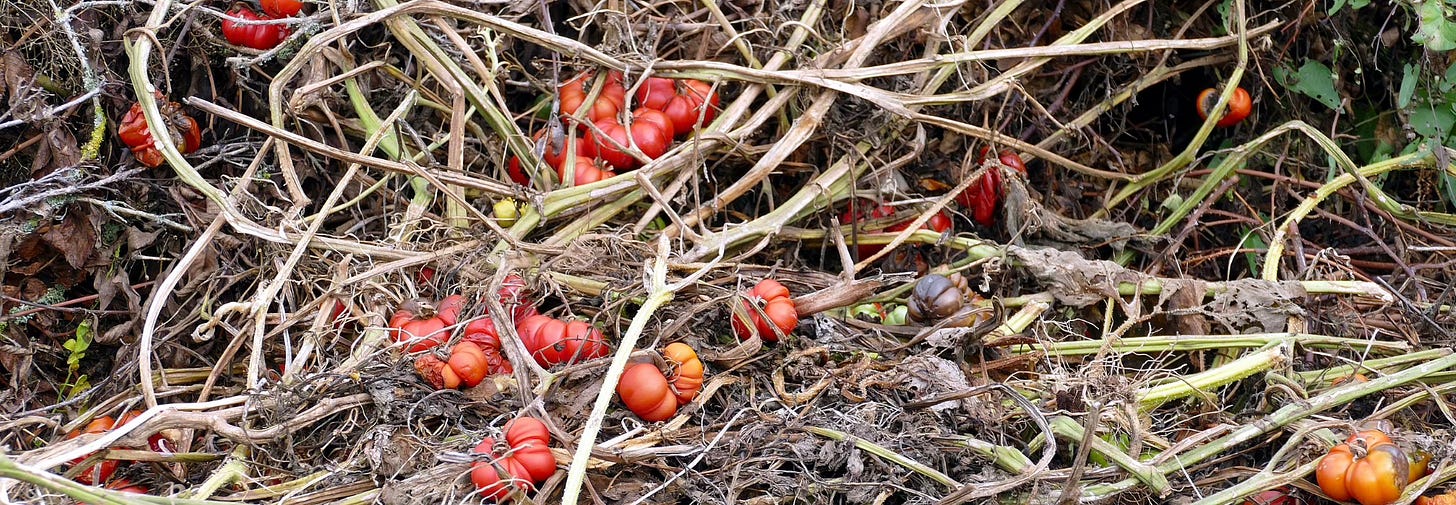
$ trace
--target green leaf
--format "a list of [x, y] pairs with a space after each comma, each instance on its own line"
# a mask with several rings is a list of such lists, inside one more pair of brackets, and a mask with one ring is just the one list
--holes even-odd
[[1440, 184], [1444, 194], [1448, 208], [1456, 209], [1456, 177], [1443, 171], [1441, 174]]
[[1407, 63], [1404, 67], [1402, 79], [1397, 99], [1397, 106], [1402, 109], [1408, 107], [1415, 92], [1419, 80], [1420, 72], [1420, 68], [1415, 65]]
[[1443, 140], [1456, 122], [1456, 115], [1449, 105], [1433, 106], [1418, 108], [1410, 114], [1410, 126], [1412, 130], [1421, 136]]
[[1419, 2], [1413, 2], [1418, 19], [1418, 29], [1411, 37], [1413, 41], [1424, 45], [1429, 49], [1435, 51], [1448, 51], [1456, 48], [1456, 24], [1446, 17], [1444, 1], [1438, 0], [1426, 0]]
[[1310, 60], [1301, 66], [1294, 82], [1290, 84], [1294, 89], [1324, 104], [1332, 110], [1338, 110], [1340, 106], [1340, 97], [1336, 89], [1333, 71], [1324, 64], [1317, 61]]

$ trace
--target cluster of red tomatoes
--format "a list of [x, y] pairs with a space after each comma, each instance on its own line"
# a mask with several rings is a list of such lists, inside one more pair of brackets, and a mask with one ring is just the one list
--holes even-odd
[[[142, 112], [141, 106], [138, 102], [132, 106], [124, 116], [118, 128], [118, 136], [131, 150], [138, 161], [149, 167], [158, 167], [164, 160], [163, 154], [157, 147], [153, 136]], [[201, 139], [200, 127], [197, 122], [183, 111], [181, 105], [166, 99], [160, 92], [154, 92], [158, 103], [158, 107], [168, 134], [174, 145], [184, 154], [200, 149]]]
[[[721, 99], [708, 83], [695, 80], [677, 80], [652, 77], [643, 82], [634, 95], [638, 108], [629, 112], [626, 90], [621, 72], [609, 71], [593, 97], [595, 74], [585, 73], [563, 84], [558, 91], [561, 113], [591, 123], [574, 130], [549, 125], [535, 133], [534, 140], [545, 145], [541, 160], [556, 171], [558, 181], [572, 180], [572, 185], [585, 185], [615, 176], [617, 171], [630, 171], [666, 153], [676, 138], [686, 137], [698, 127], [710, 123], [717, 114]], [[518, 158], [509, 159], [507, 174], [518, 184], [529, 185], [532, 177], [524, 171]]]
[[[126, 479], [110, 479], [121, 466], [122, 460], [107, 459], [80, 470], [73, 479], [78, 482], [89, 485], [100, 485], [104, 483], [106, 488], [125, 493], [145, 494], [149, 491], [146, 487], [134, 484]], [[141, 411], [134, 410], [127, 412], [118, 420], [108, 416], [103, 416], [93, 420], [80, 430], [73, 430], [66, 435], [65, 439], [70, 440], [85, 434], [103, 434], [128, 423], [141, 415]], [[166, 453], [174, 452], [170, 441], [159, 433], [148, 438], [149, 449], [155, 452]], [[71, 466], [76, 467], [92, 456], [88, 455], [70, 461]]]
[[[221, 30], [224, 37], [230, 44], [261, 50], [268, 50], [274, 48], [287, 39], [291, 32], [288, 25], [279, 23], [273, 24], [245, 24], [229, 19], [224, 19], [221, 24]], [[255, 11], [243, 3], [237, 3], [227, 12], [228, 16], [246, 21], [271, 21], [290, 17], [300, 13], [303, 4], [300, 0], [260, 0], [261, 13]]]
[[522, 417], [509, 422], [505, 428], [504, 444], [493, 438], [485, 438], [471, 451], [486, 458], [472, 463], [471, 479], [482, 496], [498, 501], [503, 501], [516, 491], [527, 492], [556, 472], [556, 461], [549, 447], [550, 435], [548, 428], [539, 420], [529, 417]]

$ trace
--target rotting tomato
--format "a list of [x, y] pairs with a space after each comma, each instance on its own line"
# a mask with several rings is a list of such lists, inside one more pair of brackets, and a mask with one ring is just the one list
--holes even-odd
[[[1227, 110], [1224, 116], [1217, 121], [1216, 126], [1223, 128], [1231, 127], [1239, 123], [1250, 114], [1252, 107], [1251, 95], [1243, 87], [1237, 87], [1227, 105]], [[1198, 98], [1197, 110], [1201, 118], [1206, 120], [1220, 97], [1218, 89], [1208, 88], [1201, 92]]]
[[453, 346], [447, 361], [443, 361], [433, 354], [428, 353], [416, 358], [415, 367], [418, 373], [437, 389], [456, 389], [462, 387], [473, 387], [479, 384], [488, 373], [488, 360], [482, 348], [474, 342], [463, 341]]
[[[780, 333], [787, 335], [799, 325], [798, 312], [787, 288], [774, 279], [764, 279], [755, 285], [745, 296], [740, 307], [740, 312], [733, 313], [732, 326], [739, 338], [746, 341], [756, 333], [765, 341], [774, 342], [778, 340]], [[763, 314], [758, 313], [761, 307]]]
[[915, 285], [907, 302], [908, 314], [911, 319], [917, 322], [926, 323], [951, 316], [960, 310], [964, 304], [964, 290], [966, 282], [963, 277], [957, 276], [957, 280], [938, 274], [932, 274], [921, 278]]
[[466, 326], [462, 341], [471, 342], [477, 345], [483, 353], [488, 373], [492, 375], [501, 374], [509, 374], [513, 372], [513, 366], [504, 356], [501, 351], [502, 342], [497, 333], [493, 320], [489, 316], [472, 322]]
[[670, 390], [668, 380], [656, 365], [649, 363], [638, 363], [630, 366], [624, 371], [617, 387], [617, 392], [625, 406], [644, 421], [659, 422], [669, 419], [678, 411], [679, 398]]
[[637, 101], [644, 107], [661, 111], [671, 119], [677, 136], [686, 136], [700, 124], [705, 125], [710, 124], [718, 113], [720, 98], [709, 83], [692, 79], [678, 80], [652, 77], [647, 79], [638, 89], [636, 95]]
[[451, 295], [433, 307], [414, 301], [408, 303], [394, 313], [389, 322], [391, 336], [395, 342], [412, 342], [406, 350], [411, 353], [427, 350], [445, 342], [449, 335], [448, 328], [456, 324], [464, 299], [459, 295]]
[[[118, 136], [131, 150], [138, 161], [147, 166], [154, 168], [161, 165], [165, 160], [161, 150], [157, 148], [145, 118], [140, 103], [135, 103], [125, 114], [118, 128]], [[183, 154], [193, 152], [200, 148], [201, 142], [200, 128], [197, 122], [184, 112], [181, 105], [166, 99], [160, 92], [154, 92], [161, 117], [176, 148]]]
[[517, 324], [517, 332], [522, 342], [541, 367], [549, 367], [559, 364], [572, 364], [606, 356], [608, 352], [603, 335], [599, 330], [582, 321], [567, 322], [547, 316], [538, 314], [526, 318]]
[[573, 181], [572, 186], [579, 186], [601, 181], [618, 175], [610, 170], [605, 170], [601, 164], [601, 160], [579, 156], [573, 161], [564, 160], [561, 164], [556, 167], [558, 179], [564, 181], [567, 176], [568, 167], [573, 171]]
[[[842, 223], [859, 223], [891, 217], [896, 214], [895, 208], [885, 204], [878, 204], [864, 199], [856, 209], [846, 209], [841, 218]], [[945, 233], [953, 228], [953, 223], [949, 214], [942, 210], [934, 215], [922, 225], [920, 229], [932, 230], [938, 233]], [[883, 249], [885, 245], [875, 244], [861, 244], [856, 247], [860, 258], [872, 256]], [[907, 229], [916, 218], [911, 218], [887, 227], [882, 230], [888, 233], [898, 233]], [[881, 232], [880, 228], [871, 228], [865, 227], [863, 233], [874, 233]]]
[[636, 123], [629, 127], [618, 122], [613, 117], [594, 122], [594, 125], [609, 141], [599, 137], [594, 130], [586, 133], [587, 144], [592, 145], [598, 157], [619, 170], [632, 170], [640, 165], [639, 160], [630, 154], [631, 144], [635, 143], [637, 149], [648, 159], [656, 159], [667, 151], [669, 143], [663, 140], [663, 132], [650, 122]]
[[497, 457], [496, 442], [495, 438], [485, 438], [472, 450], [476, 454], [487, 455], [493, 459], [489, 461], [477, 461], [472, 464], [471, 480], [483, 496], [499, 501], [504, 500], [515, 490], [529, 491], [556, 472], [556, 463], [549, 447], [551, 434], [543, 422], [531, 417], [522, 417], [509, 422], [505, 428], [505, 442], [508, 447], [503, 456]]
[[512, 316], [512, 325], [527, 317], [537, 314], [536, 305], [528, 299], [530, 294], [525, 280], [519, 274], [509, 274], [503, 279], [501, 287], [498, 291], [499, 301], [504, 309]]
[[686, 344], [678, 342], [668, 345], [663, 352], [664, 357], [675, 365], [672, 375], [668, 380], [678, 401], [683, 404], [691, 402], [702, 389], [704, 374], [704, 366], [694, 350]]
[[1415, 501], [1413, 505], [1456, 505], [1456, 493], [1447, 493], [1429, 497], [1425, 496], [1418, 497]]
[[[999, 168], [994, 166], [989, 168], [979, 180], [971, 184], [955, 198], [959, 204], [972, 210], [972, 219], [983, 226], [989, 227], [995, 224], [995, 213], [1000, 206], [1003, 186], [1003, 177]], [[1000, 164], [1013, 169], [1024, 175], [1028, 172], [1024, 162], [1015, 152], [1008, 150], [1001, 150], [997, 158]], [[978, 164], [984, 164], [990, 151], [989, 147], [982, 147]]]
[[1414, 451], [1408, 451], [1409, 458], [1409, 474], [1407, 480], [1408, 484], [1416, 481], [1426, 476], [1431, 472], [1430, 463], [1433, 458], [1432, 453], [1418, 449]]
[[268, 15], [276, 18], [280, 18], [292, 16], [300, 12], [303, 4], [300, 0], [260, 0], [261, 9]]
[[1321, 489], [1332, 498], [1339, 501], [1349, 501], [1353, 499], [1364, 505], [1387, 505], [1397, 500], [1407, 484], [1410, 473], [1409, 460], [1404, 452], [1383, 432], [1376, 430], [1365, 430], [1352, 435], [1343, 443], [1335, 446], [1322, 458], [1316, 470], [1316, 479]]
[[[626, 91], [622, 83], [622, 73], [611, 70], [595, 101], [591, 103], [586, 115], [587, 120], [594, 123], [602, 120], [613, 119], [625, 106]], [[560, 113], [574, 117], [583, 106], [590, 92], [593, 74], [588, 72], [563, 84], [558, 91], [560, 102]]]
[[[231, 44], [259, 50], [268, 50], [274, 48], [287, 39], [290, 34], [290, 29], [285, 24], [243, 24], [230, 19], [224, 19], [221, 24], [224, 37]], [[233, 9], [227, 12], [228, 16], [247, 21], [268, 21], [276, 19], [266, 14], [260, 14], [241, 4], [236, 4]]]

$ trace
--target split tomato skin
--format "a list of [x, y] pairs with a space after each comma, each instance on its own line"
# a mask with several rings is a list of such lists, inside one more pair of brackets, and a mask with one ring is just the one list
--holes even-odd
[[668, 345], [663, 352], [664, 357], [675, 366], [672, 376], [668, 380], [679, 403], [684, 404], [691, 402], [698, 394], [702, 388], [704, 376], [704, 366], [695, 351], [686, 344], [678, 342]]
[[[288, 38], [291, 30], [284, 24], [243, 24], [225, 18], [222, 22], [222, 32], [225, 38], [231, 44], [265, 51], [274, 48]], [[236, 18], [251, 21], [263, 21], [277, 19], [266, 14], [260, 14], [243, 5], [238, 4], [226, 14]]]
[[[130, 148], [134, 155], [142, 164], [152, 168], [159, 166], [165, 161], [163, 154], [157, 147], [139, 103], [135, 103], [124, 116], [118, 127], [118, 137]], [[160, 92], [155, 92], [160, 114], [171, 138], [177, 149], [184, 154], [195, 151], [201, 147], [200, 125], [183, 111], [181, 105], [166, 99]]]
[[[1248, 116], [1252, 109], [1251, 95], [1243, 87], [1237, 87], [1228, 103], [1225, 115], [1216, 122], [1216, 126], [1224, 129], [1238, 124]], [[1206, 120], [1220, 97], [1218, 88], [1208, 88], [1199, 93], [1197, 110], [1201, 118]]]
[[1406, 486], [1410, 473], [1408, 456], [1380, 430], [1365, 430], [1352, 435], [1347, 441], [1332, 448], [1321, 460], [1316, 469], [1316, 479], [1322, 491], [1333, 499], [1340, 501], [1357, 501], [1363, 505], [1388, 505], [1398, 499]]
[[[973, 220], [986, 228], [995, 225], [995, 213], [1000, 207], [1003, 188], [1003, 177], [1000, 170], [993, 167], [986, 171], [981, 179], [973, 183], [956, 198], [957, 203], [971, 211]], [[1023, 175], [1027, 173], [1025, 162], [1014, 151], [1004, 150], [998, 154], [997, 159], [1000, 163], [1015, 170]], [[988, 147], [982, 147], [979, 163], [984, 163], [990, 151]]]
[[621, 377], [616, 390], [624, 405], [641, 419], [648, 422], [660, 422], [670, 419], [678, 410], [678, 397], [671, 391], [667, 380], [657, 366], [649, 363], [637, 363], [628, 367]]
[[[511, 421], [505, 428], [505, 441], [509, 448], [506, 456], [496, 457], [494, 438], [484, 438], [471, 452], [488, 455], [495, 461], [477, 461], [472, 464], [471, 479], [481, 494], [498, 502], [506, 499], [512, 491], [518, 489], [529, 491], [555, 473], [555, 460], [550, 451], [550, 434], [544, 423], [534, 418], [524, 417]], [[501, 470], [505, 470], [506, 476], [501, 476]]]
[[[741, 308], [743, 314], [734, 313], [731, 326], [742, 341], [752, 337], [755, 331], [765, 341], [774, 342], [778, 340], [778, 333], [789, 334], [799, 325], [798, 313], [787, 288], [774, 279], [763, 279], [748, 292]], [[754, 307], [760, 302], [766, 320]]]

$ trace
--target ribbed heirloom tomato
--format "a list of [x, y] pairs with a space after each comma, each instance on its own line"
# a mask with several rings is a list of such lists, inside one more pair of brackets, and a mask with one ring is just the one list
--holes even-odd
[[261, 9], [268, 15], [276, 18], [280, 18], [292, 16], [301, 11], [302, 3], [300, 0], [260, 0]]
[[692, 132], [699, 124], [706, 125], [712, 122], [716, 116], [720, 103], [720, 98], [712, 89], [712, 84], [692, 79], [680, 80], [653, 77], [647, 79], [638, 89], [636, 95], [637, 101], [644, 107], [662, 111], [671, 119], [677, 136], [685, 136]]
[[[848, 209], [841, 215], [841, 222], [849, 224], [856, 224], [890, 217], [896, 215], [896, 209], [890, 205], [878, 204], [868, 200], [864, 200], [854, 209]], [[949, 214], [942, 210], [934, 215], [922, 225], [921, 229], [932, 230], [938, 233], [945, 233], [953, 228], [953, 223]], [[860, 258], [872, 256], [884, 248], [882, 244], [861, 244], [856, 247]], [[908, 228], [915, 218], [911, 218], [883, 229], [886, 233], [898, 233]], [[878, 228], [872, 228], [866, 227], [861, 230], [865, 233], [876, 233], [882, 231]]]
[[418, 373], [437, 389], [456, 389], [462, 387], [473, 387], [479, 384], [488, 374], [489, 367], [487, 358], [482, 348], [474, 342], [464, 340], [452, 347], [448, 361], [441, 360], [433, 354], [424, 354], [416, 359], [415, 366]]
[[[476, 454], [487, 455], [493, 459], [489, 461], [477, 461], [472, 464], [471, 480], [483, 496], [499, 501], [506, 499], [514, 490], [530, 491], [536, 485], [548, 479], [556, 470], [555, 460], [550, 450], [550, 432], [540, 420], [529, 417], [520, 417], [508, 423], [505, 430], [506, 451], [497, 451], [495, 438], [485, 438], [472, 450]], [[505, 454], [497, 458], [496, 454]]]
[[1409, 461], [1405, 453], [1384, 433], [1378, 430], [1365, 430], [1352, 435], [1343, 443], [1332, 448], [1322, 459], [1316, 470], [1316, 479], [1321, 489], [1332, 498], [1339, 501], [1349, 501], [1353, 499], [1364, 505], [1388, 505], [1398, 499], [1406, 486], [1410, 474]]
[[[1251, 97], [1247, 90], [1241, 87], [1237, 87], [1228, 103], [1226, 114], [1216, 122], [1216, 126], [1223, 128], [1231, 127], [1239, 123], [1250, 114], [1252, 107]], [[1207, 119], [1220, 97], [1218, 89], [1209, 88], [1202, 91], [1199, 96], [1197, 110], [1202, 119]]]
[[676, 413], [679, 405], [679, 398], [670, 390], [668, 381], [656, 365], [649, 363], [636, 363], [628, 367], [621, 377], [616, 391], [625, 406], [644, 421], [659, 422], [669, 419]]
[[[747, 293], [740, 309], [742, 313], [734, 312], [732, 326], [739, 338], [746, 341], [756, 333], [765, 341], [773, 342], [779, 339], [778, 333], [788, 335], [799, 325], [798, 313], [787, 288], [774, 279], [764, 279], [758, 283]], [[767, 319], [758, 313], [760, 308]]]
[[498, 291], [498, 298], [503, 307], [512, 317], [512, 325], [527, 317], [537, 314], [536, 304], [528, 299], [530, 294], [525, 280], [520, 275], [514, 274], [509, 274], [502, 280], [502, 286]]
[[[148, 167], [159, 167], [164, 160], [162, 152], [157, 148], [139, 103], [132, 106], [124, 116], [118, 128], [118, 136], [132, 151], [137, 160]], [[183, 111], [181, 105], [166, 99], [159, 91], [155, 93], [160, 114], [172, 141], [179, 151], [185, 154], [198, 150], [201, 142], [200, 128], [197, 122]]]
[[509, 374], [513, 372], [513, 366], [504, 356], [501, 351], [502, 343], [497, 333], [493, 320], [488, 317], [473, 321], [466, 326], [463, 341], [477, 344], [483, 353], [488, 373], [492, 375], [501, 374]]
[[[614, 119], [618, 113], [625, 108], [626, 91], [622, 83], [622, 73], [611, 70], [595, 101], [590, 104], [586, 116], [587, 121], [595, 122], [607, 119]], [[558, 91], [560, 102], [560, 112], [565, 115], [574, 116], [583, 106], [589, 94], [593, 81], [593, 73], [585, 73], [563, 84]]]
[[645, 123], [657, 128], [663, 139], [663, 144], [670, 146], [673, 140], [675, 133], [675, 127], [671, 119], [663, 112], [650, 108], [640, 107], [633, 112], [632, 120], [634, 124], [641, 123]]
[[[267, 50], [276, 47], [290, 35], [290, 29], [284, 24], [242, 24], [230, 19], [223, 19], [221, 26], [223, 35], [230, 44], [261, 50]], [[250, 21], [264, 21], [276, 19], [270, 15], [256, 13], [246, 6], [238, 4], [226, 14], [239, 19]]]
[[557, 175], [560, 180], [565, 181], [568, 167], [573, 170], [573, 186], [579, 186], [601, 181], [613, 177], [618, 174], [603, 168], [599, 160], [579, 156], [573, 161], [564, 160], [557, 168]]
[[637, 168], [640, 164], [638, 160], [630, 154], [628, 148], [635, 142], [637, 149], [649, 159], [656, 159], [667, 151], [670, 142], [664, 139], [664, 133], [655, 125], [646, 121], [633, 124], [630, 128], [617, 122], [613, 117], [594, 122], [594, 126], [610, 141], [600, 137], [593, 130], [587, 133], [587, 144], [592, 145], [598, 157], [618, 169], [629, 170]]
[[442, 343], [448, 338], [449, 334], [446, 328], [457, 324], [459, 315], [464, 299], [459, 295], [453, 295], [446, 298], [433, 308], [416, 303], [408, 304], [395, 312], [389, 323], [391, 336], [395, 342], [412, 342], [407, 348], [407, 352], [418, 352], [430, 349]]
[[540, 314], [524, 318], [517, 326], [517, 332], [522, 342], [541, 367], [549, 367], [559, 364], [571, 364], [601, 357], [607, 355], [608, 350], [601, 332], [587, 323], [580, 321], [566, 322]]
[[668, 345], [663, 352], [664, 357], [675, 365], [672, 376], [668, 379], [676, 397], [680, 403], [686, 404], [693, 400], [702, 388], [704, 376], [704, 366], [694, 350], [686, 344], [678, 342]]

